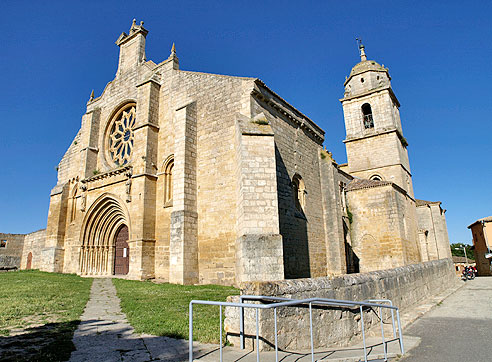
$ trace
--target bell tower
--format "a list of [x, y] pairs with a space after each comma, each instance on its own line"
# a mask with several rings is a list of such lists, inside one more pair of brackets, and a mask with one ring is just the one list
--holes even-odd
[[388, 181], [393, 182], [405, 190], [413, 198], [413, 189], [407, 149], [408, 144], [403, 135], [399, 111], [400, 105], [391, 87], [391, 79], [388, 69], [374, 61], [367, 59], [364, 46], [359, 39], [360, 62], [354, 66], [344, 84], [345, 88], [344, 97], [340, 100], [343, 108], [346, 131], [346, 138], [344, 142], [346, 146], [349, 173], [357, 177], [368, 179]]

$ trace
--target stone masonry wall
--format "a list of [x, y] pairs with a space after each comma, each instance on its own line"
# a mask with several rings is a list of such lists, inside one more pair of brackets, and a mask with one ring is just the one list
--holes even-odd
[[451, 257], [451, 255], [444, 212], [438, 203], [434, 203], [432, 204], [424, 205], [417, 207], [418, 227], [423, 233], [427, 231], [426, 237], [422, 236], [422, 242], [426, 244], [421, 246], [421, 250], [427, 254], [422, 257], [426, 257], [430, 260], [442, 259]]
[[[290, 120], [287, 116], [267, 102], [252, 98], [252, 118], [264, 113], [273, 130], [276, 149], [277, 187], [278, 207], [280, 230], [283, 240], [283, 247], [285, 278], [315, 277], [327, 275], [327, 266], [328, 258], [324, 224], [323, 203], [319, 162], [320, 158], [319, 153], [322, 141], [313, 137], [306, 128]], [[292, 188], [292, 179], [297, 173], [302, 179], [305, 186], [305, 206], [302, 211], [296, 209]], [[283, 102], [274, 95], [266, 94], [265, 97], [272, 97], [276, 103]], [[324, 132], [320, 130], [321, 137]]]
[[[343, 102], [343, 108], [347, 134], [347, 139], [356, 138], [374, 133], [384, 132], [395, 128], [402, 132], [399, 110], [394, 103], [387, 88], [382, 90], [349, 100]], [[371, 106], [374, 122], [374, 129], [365, 129], [363, 123], [363, 117], [361, 105], [368, 102]]]
[[[193, 101], [196, 106], [196, 149], [193, 154], [196, 159], [196, 198], [198, 257], [198, 283], [234, 284], [236, 261], [235, 255], [236, 229], [237, 182], [235, 178], [236, 170], [236, 155], [234, 147], [236, 132], [236, 116], [246, 102], [243, 98], [244, 93], [248, 94], [246, 88], [250, 88], [254, 79], [246, 78], [232, 77], [173, 69], [167, 70], [163, 69], [164, 74], [161, 89], [159, 114], [160, 126], [157, 164], [161, 165], [171, 155], [176, 153], [174, 138], [176, 134], [176, 110]], [[158, 190], [157, 205], [156, 209], [157, 219], [156, 263], [160, 263], [160, 258], [169, 258], [169, 241], [166, 230], [159, 225], [161, 219], [167, 224], [167, 210], [162, 207], [162, 192]], [[158, 268], [155, 276], [165, 279], [165, 268]]]
[[[330, 277], [250, 283], [245, 283], [241, 289], [241, 294], [248, 294], [283, 297], [299, 299], [314, 297], [360, 301], [370, 299], [390, 299], [402, 312], [429, 297], [438, 294], [458, 282], [451, 258], [386, 270], [376, 271], [363, 274], [353, 274], [329, 278]], [[359, 338], [361, 333], [361, 324], [358, 309], [322, 308], [313, 307], [313, 328], [315, 348], [322, 348], [343, 345], [355, 338]], [[307, 307], [284, 307], [278, 309], [277, 314], [279, 349], [300, 350], [310, 348], [309, 319], [309, 312]], [[260, 311], [260, 349], [270, 349], [274, 341], [274, 331], [273, 310]], [[226, 308], [225, 326], [229, 341], [235, 345], [239, 345], [239, 314], [237, 308]], [[245, 333], [247, 337], [247, 346], [251, 346], [255, 336], [255, 323], [254, 310], [246, 310], [245, 315]], [[364, 326], [368, 329], [379, 323], [377, 316], [370, 310], [364, 310]], [[390, 314], [386, 312], [385, 319], [389, 318]]]
[[24, 244], [22, 252], [21, 263], [21, 269], [26, 269], [29, 253], [32, 255], [32, 259], [31, 268], [34, 269], [47, 270], [50, 265], [50, 259], [46, 257], [46, 253], [50, 252], [45, 248], [46, 234], [46, 230], [42, 229], [25, 235]]
[[346, 142], [347, 157], [351, 176], [352, 175], [363, 178], [369, 178], [373, 175], [377, 175], [381, 176], [383, 180], [394, 182], [405, 190], [411, 195], [413, 195], [413, 188], [410, 176], [410, 168], [407, 150], [402, 145], [395, 131], [370, 137]]
[[237, 227], [238, 237], [236, 241], [236, 284], [247, 281], [272, 280], [284, 279], [284, 267], [282, 237], [279, 233], [279, 226], [277, 196], [277, 182], [275, 148], [273, 133], [271, 127], [263, 117], [262, 122], [238, 115], [237, 124], [236, 147], [237, 162], [236, 167], [237, 193]]
[[350, 176], [340, 171], [332, 158], [326, 151], [320, 150], [321, 159], [320, 164], [320, 171], [323, 199], [323, 211], [325, 228], [325, 236], [327, 252], [327, 275], [334, 275], [345, 274], [347, 271], [346, 254], [347, 250], [345, 245], [347, 236], [347, 229], [346, 225], [347, 221], [346, 214], [343, 189], [351, 180]]
[[0, 233], [0, 241], [6, 243], [4, 247], [0, 247], [0, 269], [5, 268], [20, 268], [22, 251], [24, 242], [25, 234], [18, 234]]
[[421, 261], [417, 243], [418, 237], [416, 227], [415, 207], [413, 201], [413, 209], [408, 197], [397, 190], [390, 184], [383, 186], [360, 189], [347, 192], [347, 199], [348, 207], [353, 216], [351, 227], [351, 235], [353, 252], [360, 258], [360, 271], [365, 272], [401, 266]]

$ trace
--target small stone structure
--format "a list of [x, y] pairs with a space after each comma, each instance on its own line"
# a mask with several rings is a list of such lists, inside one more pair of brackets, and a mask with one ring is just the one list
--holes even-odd
[[[314, 297], [361, 301], [369, 299], [390, 299], [402, 311], [453, 286], [458, 282], [451, 259], [443, 259], [424, 263], [366, 273], [341, 276], [264, 282], [255, 282], [245, 283], [241, 288], [241, 295], [255, 295], [274, 296], [301, 299]], [[313, 331], [315, 348], [330, 347], [344, 345], [352, 339], [361, 337], [361, 324], [359, 308], [334, 308], [313, 306]], [[278, 336], [279, 348], [286, 350], [310, 350], [309, 311], [307, 307], [294, 308], [290, 307], [282, 307], [277, 310]], [[259, 311], [260, 349], [267, 350], [274, 346], [274, 328], [273, 309]], [[225, 328], [229, 341], [239, 347], [239, 308], [226, 307]], [[252, 347], [256, 338], [255, 311], [251, 309], [245, 309], [245, 325], [246, 347]], [[366, 330], [380, 323], [376, 314], [370, 310], [364, 310], [364, 321]], [[386, 311], [382, 312], [387, 322], [391, 315]], [[239, 297], [229, 298], [238, 302]]]

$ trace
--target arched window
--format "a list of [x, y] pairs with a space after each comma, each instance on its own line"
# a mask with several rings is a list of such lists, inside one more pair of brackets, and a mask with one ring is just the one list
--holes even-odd
[[306, 192], [304, 183], [300, 175], [296, 174], [292, 179], [293, 191], [294, 202], [296, 207], [298, 211], [303, 211], [305, 206], [305, 196]]
[[71, 190], [71, 196], [70, 194], [71, 203], [70, 222], [73, 223], [76, 217], [77, 199], [78, 183], [76, 180]]
[[376, 175], [372, 175], [370, 178], [370, 180], [381, 181], [383, 181], [383, 179], [380, 175], [374, 174]]
[[374, 123], [373, 119], [372, 110], [370, 104], [366, 103], [364, 104], [363, 104], [361, 108], [362, 109], [364, 128], [367, 129], [374, 128]]
[[173, 175], [172, 177], [174, 163], [174, 159], [170, 158], [167, 162], [164, 171], [165, 178], [164, 199], [164, 206], [168, 206], [172, 205], [173, 197]]

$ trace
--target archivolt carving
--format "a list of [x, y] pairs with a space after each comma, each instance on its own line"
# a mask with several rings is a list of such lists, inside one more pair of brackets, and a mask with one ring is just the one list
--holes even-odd
[[93, 204], [87, 214], [82, 230], [81, 240], [82, 240], [79, 265], [81, 274], [109, 275], [113, 273], [114, 245], [115, 234], [123, 224], [129, 226], [127, 214], [121, 203], [115, 197], [108, 195], [103, 195]]

